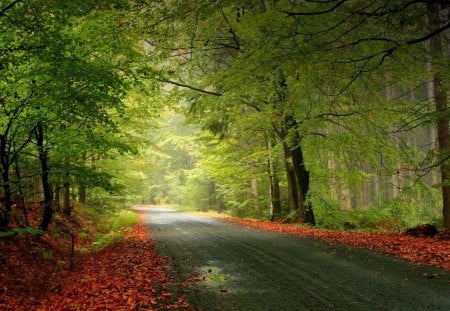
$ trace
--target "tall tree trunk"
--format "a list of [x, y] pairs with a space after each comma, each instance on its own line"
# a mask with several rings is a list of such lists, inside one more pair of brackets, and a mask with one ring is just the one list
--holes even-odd
[[278, 170], [278, 165], [275, 165], [274, 167], [272, 179], [272, 198], [271, 202], [273, 207], [272, 210], [274, 217], [279, 217], [281, 214], [281, 197], [280, 182]]
[[69, 170], [70, 161], [69, 157], [66, 157], [64, 161], [64, 178], [63, 185], [64, 189], [63, 202], [63, 211], [66, 215], [70, 216], [71, 212], [71, 207], [70, 186], [70, 168]]
[[[306, 201], [309, 189], [310, 177], [309, 172], [305, 166], [303, 152], [301, 145], [301, 140], [298, 134], [296, 120], [290, 115], [285, 116], [284, 128], [282, 132], [278, 132], [279, 137], [283, 144], [284, 157], [288, 180], [289, 204], [291, 212], [295, 209], [296, 216], [292, 220], [296, 222], [309, 223], [307, 224], [315, 225], [315, 220], [312, 205]], [[287, 140], [289, 137], [289, 143]]]
[[[87, 203], [86, 202], [86, 185], [81, 181], [78, 186], [78, 201], [83, 204]], [[86, 164], [87, 156], [87, 154], [85, 150], [82, 154], [82, 158], [83, 166]]]
[[298, 214], [302, 223], [307, 223], [315, 226], [315, 220], [313, 212], [312, 206], [307, 200], [307, 196], [309, 191], [310, 183], [310, 172], [306, 169], [304, 161], [303, 151], [301, 147], [300, 140], [298, 140], [300, 143], [291, 150], [292, 154], [293, 165], [295, 177], [297, 185], [297, 191], [299, 207]]
[[295, 214], [298, 209], [298, 203], [297, 188], [295, 176], [292, 165], [292, 160], [291, 153], [288, 147], [283, 143], [284, 155], [284, 160], [286, 172], [287, 182], [288, 187], [287, 192], [288, 202], [289, 206], [289, 210], [291, 214]]
[[19, 196], [19, 204], [22, 210], [24, 221], [25, 226], [29, 226], [29, 223], [27, 210], [25, 202], [25, 198], [21, 179], [22, 179], [21, 172], [20, 173], [19, 159], [17, 155], [14, 160], [16, 177], [17, 179], [17, 185]]
[[[293, 191], [292, 196], [297, 198], [295, 201], [290, 202], [290, 204], [296, 204], [295, 208], [296, 214], [294, 221], [299, 221], [313, 225], [315, 225], [315, 220], [312, 205], [306, 201], [309, 189], [310, 179], [310, 175], [305, 166], [303, 152], [301, 144], [301, 138], [298, 132], [298, 124], [293, 115], [283, 112], [284, 117], [281, 129], [277, 129], [276, 124], [274, 127], [281, 141], [282, 141], [288, 178], [292, 185], [289, 189]], [[279, 101], [282, 111], [287, 97], [287, 85], [285, 77], [282, 71], [278, 67], [277, 69], [280, 73], [280, 79], [279, 83], [280, 89], [278, 93]]]
[[212, 180], [211, 179], [208, 183], [208, 203], [209, 207], [213, 209], [213, 210], [217, 210], [217, 202], [216, 189], [216, 185], [214, 181]]
[[348, 211], [352, 211], [353, 209], [351, 198], [351, 194], [350, 190], [346, 181], [343, 181], [341, 186], [340, 189], [340, 198], [341, 206], [342, 210]]
[[49, 177], [48, 154], [46, 149], [44, 145], [44, 130], [43, 125], [40, 121], [35, 129], [36, 143], [38, 150], [38, 155], [41, 167], [41, 176], [44, 198], [42, 205], [42, 220], [39, 228], [44, 231], [47, 229], [52, 219], [53, 212], [52, 207], [52, 198], [51, 187], [49, 183]]
[[338, 193], [339, 193], [337, 181], [335, 174], [336, 169], [337, 165], [336, 165], [334, 153], [331, 151], [328, 152], [327, 166], [330, 177], [329, 180], [330, 197], [335, 201], [339, 201]]
[[251, 191], [253, 200], [253, 205], [256, 212], [257, 218], [262, 218], [262, 212], [260, 208], [259, 199], [258, 186], [258, 182], [256, 179], [252, 179], [250, 182]]
[[382, 180], [381, 175], [375, 168], [374, 172], [373, 181], [373, 191], [374, 191], [373, 195], [373, 199], [377, 205], [380, 204], [381, 193], [382, 189]]
[[9, 173], [10, 163], [7, 150], [7, 144], [5, 136], [1, 135], [0, 138], [0, 158], [1, 170], [2, 182], [3, 196], [3, 200], [0, 212], [0, 230], [5, 230], [8, 226], [10, 219], [11, 215], [12, 203]]
[[[435, 107], [437, 115], [437, 130], [438, 142], [441, 158], [443, 161], [440, 166], [442, 186], [443, 210], [443, 224], [445, 228], [450, 229], [450, 185], [448, 184], [450, 175], [450, 164], [448, 159], [444, 161], [450, 154], [449, 129], [448, 104], [447, 89], [445, 83], [442, 79], [437, 65], [432, 58], [433, 79], [435, 102]], [[430, 22], [430, 29], [434, 30], [440, 27], [441, 23], [439, 14], [439, 10], [440, 5], [436, 3], [427, 3]], [[430, 52], [439, 56], [445, 56], [447, 51], [447, 46], [443, 46], [442, 36], [439, 34], [434, 36], [430, 40]]]
[[283, 143], [283, 147], [285, 156], [285, 162], [288, 179], [289, 204], [291, 212], [295, 211], [296, 217], [292, 220], [296, 222], [308, 223], [315, 226], [315, 220], [311, 204], [306, 202], [306, 198], [309, 190], [309, 171], [306, 170], [303, 159], [303, 152], [300, 145], [295, 146], [294, 148], [290, 148], [286, 143]]
[[[400, 164], [396, 162], [396, 166], [395, 171], [391, 176], [392, 190], [392, 195], [393, 199], [396, 199], [400, 194], [400, 169], [399, 171]], [[394, 90], [390, 85], [386, 86], [386, 100], [389, 102], [395, 98], [395, 95]], [[393, 134], [393, 139], [398, 150], [400, 147], [400, 139], [399, 134]], [[388, 77], [386, 80], [389, 81]]]
[[266, 137], [266, 148], [268, 152], [267, 163], [267, 169], [269, 180], [269, 186], [270, 200], [271, 198], [269, 211], [270, 213], [270, 220], [273, 221], [281, 215], [281, 195], [279, 181], [278, 171], [278, 167], [276, 159], [274, 159], [273, 154], [273, 148], [274, 142], [273, 144], [274, 138], [272, 133], [270, 137]]
[[58, 212], [60, 211], [61, 203], [61, 188], [62, 186], [60, 182], [57, 182], [57, 183], [54, 187], [53, 207], [54, 211]]
[[78, 187], [78, 201], [83, 204], [86, 204], [86, 186], [84, 184], [80, 184]]
[[[435, 150], [439, 149], [438, 142], [438, 135], [437, 131], [436, 124], [432, 124], [429, 128], [429, 133], [430, 149]], [[434, 86], [434, 82], [435, 81], [431, 80], [427, 82], [427, 98], [430, 103], [436, 107], [435, 99]], [[433, 186], [437, 185], [440, 181], [438, 171], [434, 169], [431, 172], [431, 181]], [[426, 65], [429, 72], [432, 73], [432, 66], [431, 61], [427, 61]]]

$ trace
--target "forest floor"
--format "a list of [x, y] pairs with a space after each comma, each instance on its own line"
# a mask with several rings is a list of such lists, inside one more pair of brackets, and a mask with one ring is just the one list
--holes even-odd
[[[184, 284], [178, 284], [166, 273], [167, 259], [159, 256], [150, 237], [148, 228], [141, 223], [128, 232], [124, 240], [112, 246], [104, 248], [97, 252], [76, 255], [74, 263], [74, 271], [69, 272], [68, 244], [60, 242], [66, 237], [55, 237], [54, 233], [46, 233], [39, 237], [26, 234], [6, 239], [0, 239], [0, 310], [10, 311], [50, 310], [191, 310], [182, 292]], [[78, 244], [87, 243], [77, 239]]]

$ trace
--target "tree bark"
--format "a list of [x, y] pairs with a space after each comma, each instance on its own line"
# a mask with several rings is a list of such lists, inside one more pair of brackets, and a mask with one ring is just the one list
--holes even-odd
[[293, 214], [298, 210], [298, 203], [297, 188], [295, 176], [292, 165], [292, 159], [290, 151], [288, 147], [283, 143], [284, 155], [284, 160], [286, 172], [287, 182], [288, 187], [287, 192], [287, 193], [289, 208], [290, 213]]
[[[447, 91], [445, 83], [442, 78], [438, 69], [437, 60], [436, 62], [432, 57], [433, 81], [435, 100], [435, 107], [437, 115], [437, 127], [438, 145], [442, 162], [440, 166], [441, 179], [442, 183], [443, 217], [443, 226], [448, 229], [450, 229], [450, 185], [448, 184], [450, 175], [450, 165], [448, 159], [446, 159], [450, 153], [449, 130], [448, 103]], [[446, 56], [447, 46], [443, 47], [443, 42], [441, 34], [437, 34], [430, 39], [430, 51], [431, 55], [435, 54], [438, 56]], [[439, 28], [441, 24], [439, 13], [439, 4], [433, 3], [429, 3], [427, 4], [429, 15], [429, 22], [431, 30]]]
[[266, 137], [266, 148], [268, 152], [267, 163], [267, 169], [269, 180], [269, 186], [270, 200], [271, 198], [270, 205], [270, 220], [272, 221], [280, 217], [281, 213], [281, 193], [280, 189], [278, 171], [278, 167], [276, 159], [274, 159], [272, 151], [273, 151], [274, 140], [273, 133], [270, 137]]
[[309, 191], [310, 181], [310, 172], [306, 169], [304, 161], [303, 151], [299, 139], [299, 144], [291, 150], [292, 154], [294, 172], [297, 185], [297, 191], [299, 207], [298, 211], [298, 215], [302, 223], [307, 223], [315, 226], [315, 220], [313, 212], [312, 205], [307, 201], [307, 195]]
[[3, 199], [0, 216], [0, 230], [6, 230], [8, 226], [10, 220], [12, 205], [11, 193], [9, 173], [10, 163], [7, 150], [7, 142], [5, 136], [1, 135], [0, 138], [0, 155], [1, 173], [2, 179]]
[[70, 185], [70, 172], [69, 170], [70, 160], [67, 156], [64, 161], [64, 180], [63, 185], [64, 189], [63, 204], [63, 210], [64, 214], [70, 216], [71, 212], [71, 208]]
[[38, 155], [41, 167], [41, 177], [44, 196], [44, 199], [42, 203], [42, 220], [39, 228], [44, 231], [47, 229], [52, 219], [53, 214], [52, 205], [52, 198], [51, 187], [49, 183], [49, 177], [48, 154], [46, 149], [44, 145], [44, 130], [43, 125], [40, 121], [36, 127], [35, 131], [37, 150], [38, 148]]
[[[285, 130], [282, 141], [283, 141], [283, 148], [285, 156], [285, 162], [288, 178], [288, 187], [290, 203], [290, 210], [294, 209], [296, 214], [293, 221], [311, 224], [311, 225], [315, 225], [315, 220], [313, 210], [311, 204], [306, 202], [306, 200], [309, 189], [310, 176], [308, 171], [305, 166], [304, 161], [303, 151], [301, 147], [301, 139], [295, 131], [293, 137], [290, 147], [286, 141], [288, 131]], [[286, 129], [293, 129], [297, 132], [296, 123], [292, 116], [286, 116]]]
[[29, 226], [28, 214], [25, 202], [25, 198], [23, 190], [23, 188], [21, 180], [21, 174], [19, 164], [19, 160], [17, 156], [16, 156], [14, 160], [16, 177], [17, 179], [17, 185], [19, 197], [19, 204], [22, 210], [23, 214], [24, 222], [25, 226]]
[[253, 205], [256, 212], [257, 218], [262, 218], [262, 212], [260, 208], [259, 200], [258, 195], [259, 197], [258, 188], [258, 182], [256, 179], [252, 179], [250, 182], [251, 191], [253, 200]]

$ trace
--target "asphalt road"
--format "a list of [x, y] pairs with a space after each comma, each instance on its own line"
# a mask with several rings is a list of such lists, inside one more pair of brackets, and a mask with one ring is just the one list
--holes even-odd
[[344, 245], [332, 245], [319, 240], [252, 229], [214, 219], [195, 216], [163, 208], [140, 208], [148, 214], [146, 220], [152, 231], [152, 238], [156, 241], [160, 255], [174, 257], [173, 272], [182, 281], [186, 280], [194, 274], [203, 281], [190, 283], [187, 297], [193, 306], [202, 310], [405, 310], [450, 310], [450, 274], [438, 268], [418, 266], [396, 258]]

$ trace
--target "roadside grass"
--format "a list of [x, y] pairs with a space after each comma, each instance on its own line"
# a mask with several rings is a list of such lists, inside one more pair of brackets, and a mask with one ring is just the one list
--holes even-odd
[[200, 211], [197, 209], [191, 207], [178, 205], [160, 205], [157, 207], [171, 208], [181, 212], [187, 213], [199, 216], [217, 218], [234, 218], [225, 212], [219, 212], [215, 210], [210, 210]]

